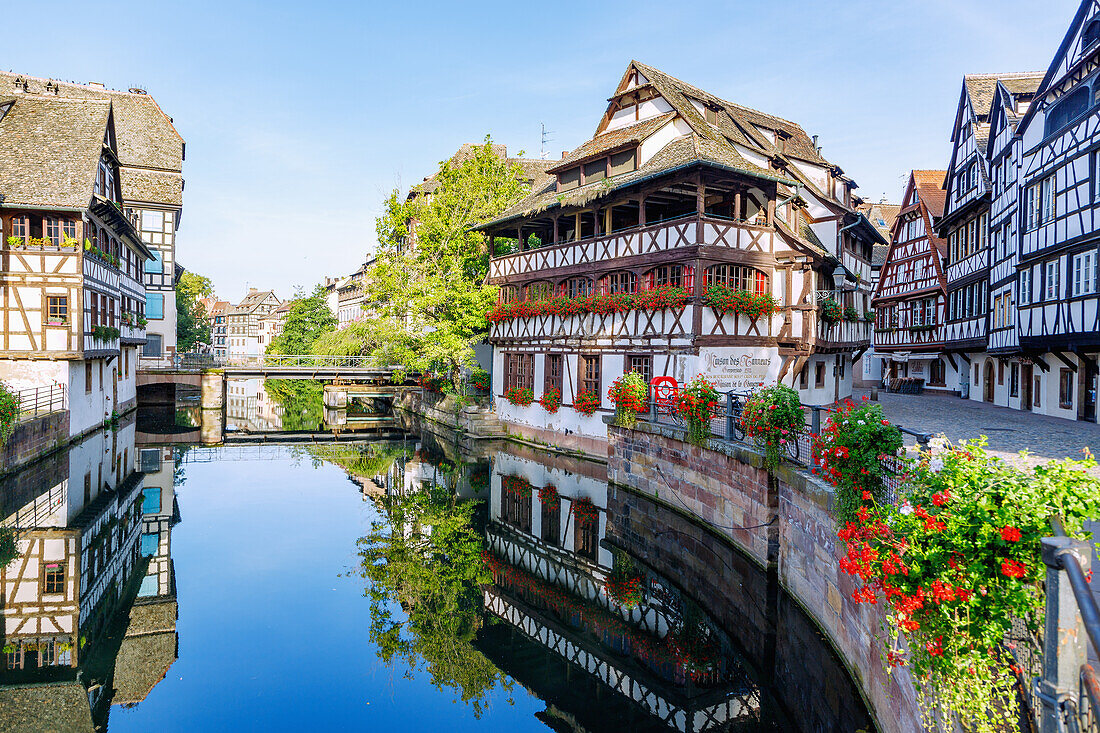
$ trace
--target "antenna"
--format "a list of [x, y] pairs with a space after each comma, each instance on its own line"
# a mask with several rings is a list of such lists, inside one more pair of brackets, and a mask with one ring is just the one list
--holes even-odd
[[553, 139], [551, 136], [554, 131], [547, 130], [545, 123], [541, 123], [540, 159], [546, 160], [548, 155], [546, 147], [547, 143]]

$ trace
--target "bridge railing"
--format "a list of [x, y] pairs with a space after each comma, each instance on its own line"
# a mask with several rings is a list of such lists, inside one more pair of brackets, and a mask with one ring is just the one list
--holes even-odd
[[139, 368], [146, 370], [196, 370], [220, 368], [308, 370], [309, 369], [343, 369], [376, 372], [380, 374], [388, 374], [395, 371], [395, 367], [380, 367], [372, 364], [370, 357], [364, 356], [326, 355], [276, 355], [272, 354], [252, 355], [234, 355], [223, 357], [210, 354], [185, 353], [162, 357], [143, 357], [139, 362]]

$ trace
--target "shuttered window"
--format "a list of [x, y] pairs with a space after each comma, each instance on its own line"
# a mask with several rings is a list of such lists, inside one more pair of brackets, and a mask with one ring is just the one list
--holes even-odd
[[634, 171], [636, 168], [636, 149], [616, 153], [611, 156], [611, 175], [615, 176]]
[[606, 178], [607, 158], [602, 159], [588, 163], [584, 165], [584, 179], [586, 184]]
[[521, 389], [533, 389], [534, 363], [534, 354], [527, 354], [505, 353], [505, 390], [515, 387]]
[[551, 388], [556, 388], [560, 395], [563, 391], [563, 364], [564, 360], [562, 354], [547, 354], [545, 358], [544, 381], [544, 390], [548, 390]]
[[591, 393], [600, 398], [601, 392], [600, 356], [581, 356], [581, 391]]

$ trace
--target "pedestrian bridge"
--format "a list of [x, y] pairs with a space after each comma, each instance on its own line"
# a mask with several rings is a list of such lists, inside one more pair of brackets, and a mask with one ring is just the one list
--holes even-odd
[[185, 354], [162, 358], [142, 358], [139, 363], [139, 373], [147, 375], [151, 382], [158, 376], [199, 374], [216, 370], [222, 372], [226, 378], [265, 378], [332, 380], [383, 383], [392, 383], [393, 377], [399, 370], [395, 367], [380, 367], [370, 364], [369, 357], [359, 356], [317, 355], [266, 355], [220, 358], [209, 355]]

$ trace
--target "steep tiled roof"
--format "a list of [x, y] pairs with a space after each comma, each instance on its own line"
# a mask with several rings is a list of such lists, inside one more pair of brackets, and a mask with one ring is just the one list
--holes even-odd
[[152, 96], [142, 92], [122, 92], [91, 85], [76, 84], [0, 71], [0, 95], [107, 101], [113, 103], [119, 160], [122, 166], [122, 196], [126, 200], [179, 206], [182, 200], [182, 170], [184, 142], [171, 120], [161, 109]]
[[857, 207], [857, 211], [865, 215], [872, 224], [885, 239], [889, 240], [892, 227], [901, 208], [899, 204], [888, 203], [884, 201], [875, 203], [866, 202]]
[[1018, 72], [1014, 73], [988, 74], [969, 74], [964, 76], [964, 82], [976, 116], [984, 117], [989, 113], [998, 81], [1004, 84], [1008, 90], [1014, 94], [1033, 93], [1041, 82], [1043, 77], [1043, 72]]
[[135, 704], [145, 699], [151, 691], [166, 675], [167, 671], [177, 657], [178, 638], [176, 632], [178, 606], [174, 596], [147, 603], [135, 604], [130, 613], [130, 620], [118, 653], [113, 681], [115, 689], [114, 704]]
[[[96, 729], [92, 719], [88, 693], [79, 682], [58, 682], [5, 687], [0, 687], [0, 729], [10, 733], [33, 733], [45, 730], [55, 731], [59, 733], [93, 733]], [[49, 720], [48, 727], [44, 727], [43, 720]]]
[[943, 187], [946, 176], [946, 171], [940, 170], [914, 170], [912, 173], [918, 194], [925, 203], [931, 215], [935, 218], [941, 217], [945, 206], [946, 192]]
[[251, 290], [237, 306], [230, 311], [233, 314], [244, 314], [253, 312], [269, 297], [276, 297], [273, 291], [269, 290], [265, 291]]
[[669, 113], [627, 126], [607, 131], [597, 135], [568, 154], [561, 161], [554, 161], [552, 166], [547, 169], [548, 174], [569, 168], [579, 162], [628, 145], [632, 143], [638, 143], [645, 139], [662, 127], [677, 115], [673, 111]]
[[52, 206], [82, 210], [90, 205], [96, 173], [102, 152], [111, 106], [108, 100], [68, 100], [31, 97], [16, 97], [8, 112], [0, 121], [0, 191], [4, 196], [5, 205]]

